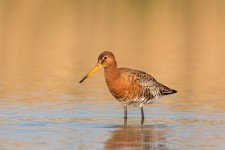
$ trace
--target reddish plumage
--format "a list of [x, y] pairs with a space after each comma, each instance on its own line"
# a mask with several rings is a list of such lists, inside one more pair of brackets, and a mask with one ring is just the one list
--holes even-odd
[[[152, 103], [159, 97], [166, 95], [172, 94], [177, 92], [177, 91], [169, 88], [156, 81], [152, 76], [144, 72], [138, 70], [134, 70], [127, 68], [117, 68], [117, 64], [114, 55], [110, 52], [106, 51], [102, 53], [101, 53], [98, 58], [98, 64], [102, 65], [104, 68], [105, 80], [110, 91], [113, 96], [118, 100], [124, 104], [125, 112], [125, 118], [127, 117], [127, 113], [126, 109], [127, 109], [126, 105], [134, 104], [134, 106], [138, 106], [141, 108], [142, 112], [142, 118], [144, 118], [143, 107], [146, 104]], [[92, 71], [80, 81], [80, 83], [94, 72], [96, 70]]]

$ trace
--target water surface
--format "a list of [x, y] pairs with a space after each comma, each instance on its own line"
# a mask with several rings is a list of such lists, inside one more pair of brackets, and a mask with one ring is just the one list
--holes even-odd
[[[224, 149], [225, 144], [225, 77], [224, 59], [225, 53], [225, 17], [224, 2], [219, 0], [211, 1], [159, 1], [155, 0], [147, 1], [122, 1], [118, 0], [112, 1], [103, 0], [97, 1], [72, 1], [68, 0], [62, 1], [26, 1], [20, 0], [14, 1], [0, 0], [0, 109], [0, 149], [8, 150], [15, 149], [97, 149], [188, 149]], [[87, 72], [91, 70], [97, 62], [98, 54], [105, 50], [112, 51], [115, 55], [119, 66], [142, 70], [150, 74], [160, 82], [178, 91], [178, 93], [160, 98], [153, 104], [144, 107], [146, 119], [142, 126], [140, 108], [128, 107], [128, 123], [124, 126], [123, 113], [123, 105], [113, 98], [110, 94], [104, 80], [103, 69], [90, 76], [83, 84], [77, 84]]]

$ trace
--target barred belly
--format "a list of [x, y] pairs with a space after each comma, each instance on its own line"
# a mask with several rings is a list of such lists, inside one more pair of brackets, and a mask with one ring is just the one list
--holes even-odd
[[138, 93], [134, 93], [130, 95], [132, 96], [126, 97], [127, 96], [117, 99], [126, 105], [130, 105], [133, 104], [136, 108], [137, 106], [142, 107], [146, 104], [150, 104], [154, 102], [157, 98], [161, 96], [161, 95], [158, 89], [157, 88], [151, 89], [146, 87], [142, 87], [142, 91], [141, 89]]

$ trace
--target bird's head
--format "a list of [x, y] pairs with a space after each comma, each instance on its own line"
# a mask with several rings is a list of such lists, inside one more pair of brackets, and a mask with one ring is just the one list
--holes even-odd
[[99, 55], [98, 60], [98, 62], [96, 66], [78, 83], [81, 83], [92, 74], [96, 71], [102, 67], [106, 68], [114, 65], [115, 67], [116, 65], [116, 63], [115, 58], [112, 52], [107, 51], [103, 52]]

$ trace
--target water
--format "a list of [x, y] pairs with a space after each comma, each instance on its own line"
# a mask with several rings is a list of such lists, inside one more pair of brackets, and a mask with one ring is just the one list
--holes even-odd
[[[225, 144], [225, 91], [224, 80], [225, 33], [224, 2], [219, 0], [199, 2], [195, 1], [127, 1], [69, 1], [24, 1], [20, 0], [16, 1], [0, 0], [0, 113], [0, 149], [8, 150], [17, 149], [121, 149], [224, 149]], [[124, 126], [123, 113], [123, 105], [113, 98], [109, 92], [105, 83], [102, 69], [95, 73], [81, 84], [77, 84], [87, 72], [91, 70], [97, 62], [98, 55], [105, 50], [111, 50], [115, 55], [119, 66], [142, 70], [149, 73], [160, 82], [179, 91], [176, 94], [160, 98], [153, 104], [144, 107], [146, 119], [142, 126], [140, 108], [128, 107], [128, 123]]]

